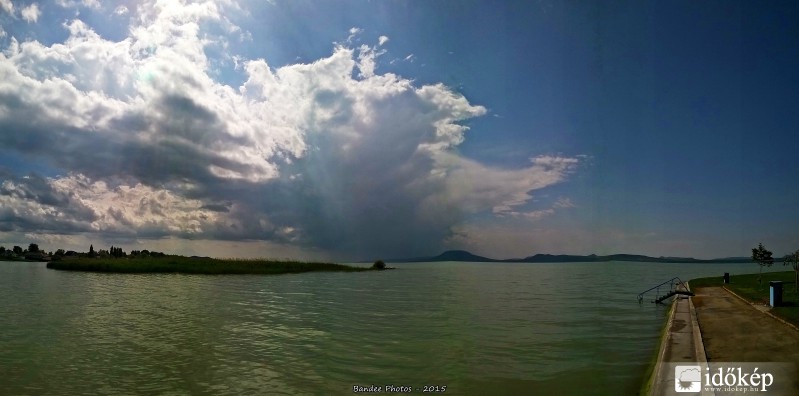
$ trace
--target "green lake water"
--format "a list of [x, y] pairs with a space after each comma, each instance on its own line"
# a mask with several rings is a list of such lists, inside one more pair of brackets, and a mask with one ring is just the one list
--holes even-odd
[[65, 272], [46, 269], [44, 263], [0, 262], [0, 393], [6, 395], [144, 394], [352, 394], [353, 386], [406, 386], [419, 395], [425, 386], [446, 386], [446, 394], [485, 394], [634, 395], [640, 387], [646, 369], [658, 345], [667, 307], [637, 302], [636, 294], [672, 277], [689, 278], [758, 272], [755, 264], [564, 263], [558, 264], [460, 263], [397, 264], [398, 270], [379, 272], [228, 276], [160, 274], [148, 275]]

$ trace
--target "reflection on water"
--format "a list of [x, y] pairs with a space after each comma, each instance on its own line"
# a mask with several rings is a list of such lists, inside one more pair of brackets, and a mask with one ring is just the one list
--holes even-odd
[[757, 271], [753, 264], [723, 264], [579, 263], [565, 264], [435, 263], [401, 264], [396, 271], [357, 273], [318, 273], [272, 276], [135, 275], [76, 273], [47, 270], [43, 264], [0, 262], [0, 387], [4, 394], [120, 394], [163, 393], [186, 394], [351, 394], [352, 385], [448, 385], [447, 394], [508, 394], [531, 393], [602, 395], [635, 394], [656, 347], [666, 308], [636, 303], [635, 294], [676, 275], [685, 278]]

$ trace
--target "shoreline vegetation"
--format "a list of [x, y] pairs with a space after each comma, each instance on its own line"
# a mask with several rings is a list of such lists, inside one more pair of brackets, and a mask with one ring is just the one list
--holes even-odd
[[305, 262], [290, 260], [251, 259], [219, 259], [204, 257], [166, 256], [162, 257], [118, 258], [78, 258], [47, 262], [46, 268], [60, 270], [117, 273], [171, 273], [194, 274], [281, 274], [325, 271], [330, 272], [359, 272], [380, 269], [372, 267], [355, 267], [341, 264], [318, 262]]
[[133, 250], [127, 253], [120, 247], [111, 246], [108, 250], [101, 249], [96, 252], [92, 244], [87, 252], [66, 251], [58, 248], [55, 252], [46, 252], [35, 243], [31, 243], [26, 250], [17, 245], [10, 249], [0, 246], [0, 261], [31, 262], [47, 262], [46, 267], [50, 269], [72, 271], [119, 273], [170, 273], [193, 274], [282, 274], [312, 272], [357, 272], [394, 269], [386, 266], [382, 260], [375, 261], [371, 267], [364, 267], [325, 262], [306, 262], [288, 259], [279, 260], [262, 258], [258, 259], [226, 258], [217, 258], [193, 256], [170, 255], [160, 252], [146, 250]]

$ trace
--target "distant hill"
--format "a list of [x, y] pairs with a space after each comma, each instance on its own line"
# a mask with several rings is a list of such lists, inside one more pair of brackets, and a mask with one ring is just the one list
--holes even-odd
[[388, 262], [440, 262], [449, 261], [472, 262], [496, 262], [497, 260], [481, 256], [475, 255], [467, 251], [461, 250], [449, 250], [451, 251], [446, 251], [436, 256], [428, 257], [393, 259], [385, 260]]
[[385, 260], [389, 262], [438, 262], [449, 261], [472, 262], [518, 262], [541, 263], [578, 262], [596, 262], [619, 261], [672, 263], [745, 263], [752, 262], [751, 258], [745, 257], [733, 257], [713, 259], [708, 260], [685, 257], [653, 257], [642, 255], [624, 254], [600, 255], [562, 255], [538, 254], [523, 258], [519, 258], [499, 260], [476, 255], [464, 250], [450, 250], [442, 253], [436, 256]]
[[439, 255], [434, 257], [430, 258], [430, 261], [454, 261], [477, 262], [493, 262], [497, 260], [481, 256], [475, 255], [467, 251], [461, 250], [449, 250], [451, 251], [446, 251]]
[[594, 254], [586, 256], [580, 255], [560, 255], [539, 254], [527, 257], [521, 260], [523, 262], [595, 262], [618, 261], [653, 262], [683, 263], [700, 262], [706, 261], [692, 258], [674, 257], [659, 257], [657, 258], [643, 255], [623, 254], [616, 254], [599, 256]]

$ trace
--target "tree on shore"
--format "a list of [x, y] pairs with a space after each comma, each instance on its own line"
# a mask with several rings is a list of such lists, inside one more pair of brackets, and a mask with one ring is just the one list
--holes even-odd
[[13, 248], [13, 252], [18, 255], [21, 254], [22, 254], [23, 250], [20, 246], [16, 246], [16, 244]]
[[760, 266], [760, 270], [758, 278], [758, 282], [762, 284], [762, 270], [764, 266], [770, 267], [773, 264], [774, 260], [772, 256], [772, 252], [764, 248], [763, 243], [759, 243], [758, 247], [752, 249], [752, 260], [756, 262]]
[[110, 255], [117, 258], [126, 256], [125, 252], [120, 247], [116, 247], [112, 246], [110, 249]]
[[32, 243], [30, 243], [29, 246], [28, 251], [32, 253], [36, 253], [39, 252], [39, 248], [38, 244]]
[[381, 260], [378, 260], [374, 262], [372, 268], [380, 270], [382, 270], [386, 268], [386, 266], [385, 262]]
[[794, 270], [795, 274], [795, 291], [799, 292], [799, 249], [797, 251], [791, 254], [786, 255], [783, 261], [783, 265], [791, 264]]
[[96, 254], [94, 250], [93, 245], [90, 245], [90, 249], [88, 255], [92, 258], [96, 256]]

